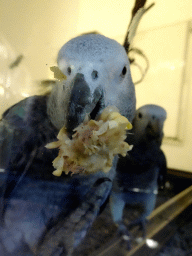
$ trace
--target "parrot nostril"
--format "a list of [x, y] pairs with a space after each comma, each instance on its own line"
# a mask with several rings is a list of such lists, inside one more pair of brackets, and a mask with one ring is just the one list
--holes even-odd
[[71, 67], [68, 67], [67, 70], [68, 75], [70, 75], [72, 70], [71, 71]]
[[95, 80], [98, 78], [98, 72], [95, 70], [93, 70], [91, 74], [92, 79]]

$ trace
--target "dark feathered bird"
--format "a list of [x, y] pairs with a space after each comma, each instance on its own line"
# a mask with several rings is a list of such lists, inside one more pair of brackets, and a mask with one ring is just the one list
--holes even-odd
[[[79, 244], [99, 212], [100, 208], [110, 193], [113, 178], [115, 173], [117, 158], [114, 159], [113, 166], [107, 175], [98, 169], [97, 174], [83, 175], [63, 175], [59, 177], [53, 176], [52, 162], [58, 154], [58, 150], [49, 150], [45, 148], [46, 144], [55, 140], [60, 129], [65, 125], [70, 137], [74, 129], [82, 122], [87, 114], [94, 120], [104, 108], [110, 105], [116, 106], [122, 114], [132, 121], [135, 110], [135, 91], [130, 72], [128, 59], [124, 48], [117, 42], [101, 35], [89, 34], [72, 39], [61, 48], [58, 55], [58, 67], [66, 79], [55, 84], [51, 93], [47, 95], [30, 97], [16, 104], [5, 112], [0, 123], [0, 168], [6, 170], [1, 175], [2, 190], [1, 199], [2, 224], [0, 228], [0, 247], [1, 255], [21, 255], [27, 251], [42, 255], [57, 255], [61, 252], [65, 252], [65, 255], [71, 255], [73, 248]], [[68, 232], [61, 232], [66, 227]], [[60, 233], [64, 235], [56, 235], [53, 241], [53, 236]], [[49, 244], [49, 250], [46, 249]], [[5, 180], [7, 175], [7, 182]]]
[[160, 147], [163, 137], [163, 127], [166, 116], [166, 112], [162, 107], [155, 105], [145, 105], [137, 110], [133, 123], [133, 128], [127, 139], [131, 145], [133, 143], [133, 149], [128, 153], [126, 157], [120, 157], [118, 161], [117, 168], [110, 200], [111, 211], [114, 222], [119, 226], [119, 230], [123, 233], [128, 233], [123, 221], [123, 212], [125, 205], [134, 211], [135, 206], [142, 207], [142, 212], [140, 215], [131, 225], [139, 224], [143, 229], [144, 235], [145, 237], [145, 228], [146, 218], [153, 210], [155, 205], [158, 188], [158, 181], [161, 180], [161, 184], [165, 181], [166, 169], [166, 159], [164, 154]]

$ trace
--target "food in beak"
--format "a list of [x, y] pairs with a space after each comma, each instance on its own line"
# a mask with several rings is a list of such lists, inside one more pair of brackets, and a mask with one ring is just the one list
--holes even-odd
[[132, 128], [132, 126], [128, 119], [123, 116], [118, 112], [117, 108], [112, 106], [105, 108], [99, 117], [97, 121], [88, 118], [88, 116], [85, 118], [84, 122], [74, 129], [74, 133], [71, 140], [68, 136], [66, 128], [64, 127], [61, 129], [57, 137], [58, 141], [47, 144], [46, 146], [48, 149], [59, 148], [59, 153], [57, 158], [53, 161], [53, 165], [56, 170], [52, 174], [56, 176], [60, 176], [63, 172], [66, 174], [80, 174], [78, 173], [89, 174], [94, 173], [98, 171], [102, 171], [106, 173], [111, 169], [113, 161], [115, 155], [120, 154], [125, 157], [127, 153], [133, 147], [124, 141], [126, 137], [126, 130]]

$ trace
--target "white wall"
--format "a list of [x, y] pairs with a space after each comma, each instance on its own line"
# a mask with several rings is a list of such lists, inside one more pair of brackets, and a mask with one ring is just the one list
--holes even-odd
[[[0, 0], [0, 30], [3, 35], [15, 50], [15, 54], [24, 54], [23, 64], [27, 67], [34, 81], [53, 77], [49, 69], [50, 66], [55, 65], [57, 52], [62, 45], [71, 38], [81, 33], [95, 30], [109, 37], [116, 39], [121, 43], [131, 16], [131, 10], [134, 4], [134, 0], [110, 0], [106, 1], [96, 0], [62, 0], [46, 1], [30, 0], [26, 1], [20, 0]], [[156, 0], [155, 6], [144, 16], [139, 27], [138, 32], [190, 19], [192, 19], [192, 0], [187, 0], [183, 1], [179, 0]], [[188, 103], [188, 110], [185, 117], [185, 127], [186, 133], [182, 144], [178, 145], [163, 144], [163, 148], [167, 156], [169, 167], [188, 171], [192, 171], [192, 162], [191, 158], [192, 148], [192, 127], [190, 123], [192, 119], [192, 87], [190, 77], [188, 77], [188, 94], [189, 98]], [[149, 0], [147, 6], [154, 1]]]
[[0, 3], [0, 30], [18, 54], [24, 54], [24, 62], [28, 67], [34, 80], [43, 79], [47, 79], [50, 74], [49, 67], [53, 65], [55, 62], [58, 50], [62, 45], [72, 37], [77, 34], [77, 25], [79, 9], [79, 0], [60, 0], [48, 1], [29, 0], [25, 1], [21, 0], [2, 0]]
[[33, 0], [24, 1], [22, 0], [8, 0], [10, 1], [2, 0], [0, 3], [0, 30], [18, 54], [23, 54], [25, 58], [23, 61], [30, 71], [34, 80], [45, 79], [53, 76], [49, 71], [49, 66], [55, 64], [56, 56], [59, 49], [63, 44], [71, 38], [85, 32], [96, 30], [105, 35], [113, 38], [123, 34], [125, 34], [131, 15], [130, 11], [134, 3], [134, 0], [129, 1], [125, 0], [121, 1], [102, 1], [66, 0], [43, 1]]
[[[175, 24], [147, 30], [143, 32], [139, 32], [135, 38], [134, 47], [137, 47], [145, 53], [149, 61], [149, 69], [143, 81], [136, 86], [137, 108], [145, 104], [157, 104], [165, 108], [167, 112], [167, 119], [164, 128], [165, 139], [163, 142], [163, 149], [167, 157], [169, 167], [188, 171], [192, 171], [192, 161], [191, 157], [192, 149], [192, 142], [191, 135], [192, 129], [191, 125], [192, 113], [191, 109], [192, 95], [191, 91], [192, 85], [191, 75], [192, 73], [192, 32], [188, 32], [192, 30], [192, 24], [189, 25], [189, 22], [180, 22]], [[134, 80], [137, 80], [138, 73], [138, 68], [132, 65], [132, 76]], [[136, 60], [138, 64], [142, 63], [140, 59], [136, 56]]]
[[[121, 40], [126, 31], [131, 15], [131, 10], [134, 4], [134, 0], [110, 0], [106, 1], [100, 0], [62, 0], [46, 1], [30, 0], [26, 1], [20, 0], [0, 0], [0, 31], [12, 45], [18, 54], [22, 53], [25, 57], [24, 61], [29, 68], [34, 79], [38, 79], [47, 78], [50, 74], [48, 67], [54, 63], [56, 58], [57, 52], [62, 45], [71, 38], [85, 32], [96, 30], [109, 37]], [[156, 2], [155, 6], [144, 16], [138, 30], [140, 31], [159, 26], [165, 25], [179, 21], [188, 19], [192, 17], [192, 0], [187, 0], [183, 1], [177, 0], [162, 0]], [[149, 0], [148, 5], [154, 1]]]

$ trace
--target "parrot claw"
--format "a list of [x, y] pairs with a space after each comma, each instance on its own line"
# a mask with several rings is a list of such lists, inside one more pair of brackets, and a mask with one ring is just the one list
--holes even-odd
[[[128, 228], [129, 230], [136, 226], [139, 226], [139, 231], [141, 231], [142, 235], [143, 236], [141, 236], [144, 241], [146, 238], [146, 232], [147, 220], [145, 219], [143, 220], [141, 220], [137, 221], [139, 220], [134, 221], [128, 225]], [[137, 240], [137, 239], [138, 238], [134, 239]]]
[[140, 229], [142, 232], [142, 238], [145, 239], [146, 237], [146, 231], [147, 221], [146, 218], [143, 222], [142, 220], [140, 224]]
[[122, 239], [122, 245], [125, 246], [126, 250], [131, 250], [131, 242], [132, 238], [130, 233], [124, 223], [122, 223], [122, 222], [118, 224], [118, 234]]

